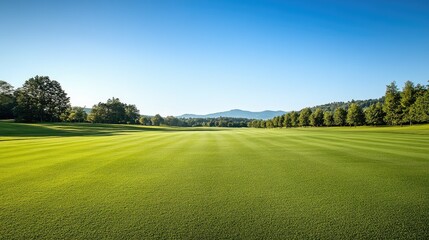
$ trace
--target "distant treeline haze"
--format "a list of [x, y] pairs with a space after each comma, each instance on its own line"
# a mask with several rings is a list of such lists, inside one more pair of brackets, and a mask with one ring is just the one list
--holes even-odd
[[212, 127], [250, 127], [263, 128], [320, 126], [349, 126], [372, 125], [397, 125], [429, 122], [429, 87], [407, 81], [400, 92], [395, 82], [387, 85], [385, 94], [382, 98], [359, 101], [341, 102], [330, 103], [311, 108], [305, 108], [299, 111], [293, 111], [269, 120], [256, 120], [241, 118], [228, 118], [224, 117], [214, 118], [178, 118], [171, 116], [163, 118], [158, 114], [154, 116], [142, 116], [134, 104], [123, 103], [117, 98], [112, 98], [94, 105], [88, 115], [83, 107], [71, 107], [69, 98], [58, 82], [46, 76], [36, 76], [26, 81], [23, 86], [15, 90], [10, 84], [4, 81], [0, 81], [0, 119], [14, 119], [20, 122], [80, 122], [121, 124], [135, 124], [159, 126], [161, 125], [189, 127], [203, 126]]

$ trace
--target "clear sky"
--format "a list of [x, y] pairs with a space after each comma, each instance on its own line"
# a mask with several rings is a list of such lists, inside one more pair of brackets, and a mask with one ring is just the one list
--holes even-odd
[[252, 1], [217, 0], [207, 1], [164, 0], [142, 1], [79, 1], [75, 0], [37, 1], [0, 0], [0, 78], [19, 88], [27, 79], [36, 75], [46, 75], [60, 82], [71, 98], [72, 105], [90, 106], [114, 96], [127, 103], [136, 104], [142, 114], [177, 115], [187, 113], [201, 114], [237, 108], [254, 111], [267, 110], [298, 110], [304, 107], [336, 101], [375, 98], [384, 95], [385, 85], [394, 80], [401, 86], [406, 79], [424, 85], [429, 78], [429, 1], [396, 0], [376, 1]]

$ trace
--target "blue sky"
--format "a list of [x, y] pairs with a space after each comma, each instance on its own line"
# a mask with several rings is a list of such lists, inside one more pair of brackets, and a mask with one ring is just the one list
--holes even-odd
[[245, 1], [180, 1], [42, 1], [0, 0], [0, 78], [19, 88], [27, 78], [37, 75], [47, 75], [60, 82], [71, 98], [72, 105], [90, 106], [114, 96], [127, 103], [136, 104], [143, 114], [177, 115], [187, 113], [201, 114], [238, 108], [255, 111], [266, 110], [298, 110], [304, 107], [336, 101], [376, 98], [384, 94], [385, 85], [394, 80], [401, 86], [407, 79], [424, 85], [429, 78], [429, 1]]

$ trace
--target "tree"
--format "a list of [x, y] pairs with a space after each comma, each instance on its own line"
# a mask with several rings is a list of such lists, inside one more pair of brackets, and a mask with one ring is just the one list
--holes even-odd
[[401, 123], [402, 108], [401, 105], [400, 98], [401, 100], [400, 94], [397, 87], [396, 82], [392, 82], [391, 84], [386, 86], [385, 101], [383, 107], [384, 112], [386, 113], [385, 118], [386, 123], [390, 125], [396, 125]]
[[343, 126], [347, 123], [346, 122], [347, 113], [343, 108], [339, 107], [335, 110], [334, 115], [334, 124], [338, 126]]
[[290, 114], [291, 123], [291, 127], [298, 127], [299, 125], [299, 115], [296, 111], [292, 111]]
[[334, 124], [333, 114], [331, 112], [327, 111], [325, 113], [324, 111], [323, 122], [325, 126], [333, 126]]
[[[180, 120], [177, 118], [173, 116], [168, 116], [164, 119], [164, 123], [168, 126], [180, 126]], [[213, 126], [214, 124], [212, 125], [212, 121], [207, 121], [206, 124], [206, 126], [210, 127]]]
[[14, 91], [13, 86], [6, 82], [0, 80], [0, 119], [10, 119], [14, 118], [13, 110], [15, 106], [15, 102]]
[[401, 95], [400, 104], [401, 102], [402, 112], [402, 123], [407, 123], [412, 124], [412, 118], [410, 113], [410, 109], [411, 105], [415, 102], [415, 93], [416, 91], [414, 85], [411, 81], [406, 81], [403, 90], [400, 95]]
[[127, 123], [133, 123], [131, 124], [138, 123], [139, 121], [140, 114], [139, 111], [136, 106], [137, 105], [132, 104], [128, 105], [129, 104], [125, 104], [125, 119]]
[[106, 103], [99, 102], [98, 104], [93, 106], [91, 112], [88, 116], [88, 121], [98, 123], [111, 123], [115, 124], [122, 123], [138, 123], [139, 117], [139, 111], [135, 105], [129, 105], [121, 102], [118, 98], [113, 97], [110, 99], [108, 99]]
[[159, 126], [164, 123], [164, 119], [158, 114], [155, 115], [155, 116], [151, 118], [152, 125], [155, 126]]
[[419, 96], [410, 108], [410, 115], [411, 119], [413, 122], [422, 123], [429, 122], [429, 88], [424, 94], [424, 95]]
[[284, 123], [285, 121], [285, 115], [282, 115], [278, 117], [279, 121], [278, 119], [278, 127], [283, 128], [281, 127], [285, 127]]
[[310, 125], [317, 127], [322, 126], [323, 124], [324, 117], [324, 113], [323, 113], [322, 109], [318, 108], [310, 115], [309, 121], [310, 119]]
[[373, 104], [365, 110], [365, 122], [369, 125], [381, 125], [385, 124], [384, 120], [385, 114], [383, 110], [383, 107], [381, 103], [376, 103], [378, 104]]
[[272, 122], [272, 127], [279, 127], [279, 117], [275, 116], [277, 117], [275, 117], [271, 120]]
[[146, 116], [141, 116], [139, 119], [139, 123], [142, 125], [151, 125], [151, 121], [150, 117]]
[[309, 126], [310, 122], [310, 117], [312, 113], [311, 109], [309, 108], [305, 108], [301, 110], [299, 117], [299, 125], [302, 126]]
[[23, 87], [19, 88], [15, 91], [16, 103], [15, 112], [18, 120], [23, 121], [30, 121], [28, 122], [39, 121], [41, 122], [46, 121], [59, 121], [61, 116], [65, 114], [67, 110], [70, 106], [69, 102], [69, 98], [58, 82], [54, 80], [50, 80], [48, 76], [36, 76], [31, 78], [24, 83]]
[[284, 119], [283, 126], [286, 126], [284, 127], [288, 128], [292, 127], [291, 116], [291, 112], [288, 113], [284, 115]]
[[87, 117], [87, 120], [92, 123], [109, 123], [108, 117], [109, 111], [107, 104], [99, 102], [98, 104], [93, 106], [90, 113]]
[[74, 122], [84, 122], [87, 118], [87, 114], [84, 109], [85, 108], [79, 107], [72, 107], [69, 111], [69, 113], [67, 117], [67, 121]]
[[348, 111], [347, 116], [346, 122], [351, 126], [358, 126], [363, 125], [364, 121], [364, 115], [361, 107], [359, 107], [356, 103], [352, 103], [349, 107]]
[[109, 123], [126, 123], [126, 117], [125, 104], [120, 101], [119, 98], [112, 97], [112, 98], [107, 100], [106, 104], [107, 110], [108, 108], [107, 121]]

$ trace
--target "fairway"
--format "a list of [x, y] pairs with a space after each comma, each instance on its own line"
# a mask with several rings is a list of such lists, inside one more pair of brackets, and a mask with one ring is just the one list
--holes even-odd
[[100, 238], [129, 239], [287, 239], [294, 238], [317, 239], [347, 238], [360, 239], [376, 238], [391, 239], [429, 239], [429, 125], [406, 127], [310, 128], [281, 129], [171, 128], [124, 125], [70, 124], [22, 124], [0, 121], [0, 239], [27, 239], [34, 238], [77, 239]]

